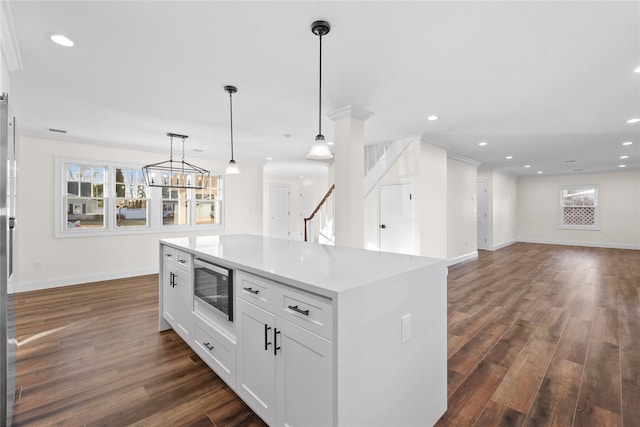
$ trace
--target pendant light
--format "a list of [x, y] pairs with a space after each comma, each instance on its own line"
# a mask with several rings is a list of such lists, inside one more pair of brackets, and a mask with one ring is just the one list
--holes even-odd
[[[167, 161], [146, 165], [142, 169], [145, 179], [147, 185], [151, 187], [180, 188], [205, 188], [208, 183], [209, 171], [185, 161], [184, 156], [184, 144], [188, 136], [174, 133], [165, 134], [170, 138], [170, 159]], [[174, 161], [173, 156], [173, 138], [182, 139], [182, 161]]]
[[315, 35], [319, 36], [319, 92], [318, 103], [319, 107], [318, 116], [318, 124], [319, 130], [311, 149], [307, 155], [307, 159], [318, 160], [327, 160], [333, 158], [333, 156], [326, 141], [321, 131], [321, 100], [322, 78], [322, 37], [330, 32], [330, 24], [325, 21], [316, 21], [311, 25], [311, 30]]
[[230, 131], [231, 153], [231, 159], [228, 164], [225, 171], [225, 175], [232, 175], [241, 173], [239, 168], [234, 159], [233, 150], [233, 119], [232, 98], [232, 94], [237, 92], [237, 88], [234, 86], [227, 85], [229, 86], [224, 86], [224, 90], [229, 93], [230, 115]]

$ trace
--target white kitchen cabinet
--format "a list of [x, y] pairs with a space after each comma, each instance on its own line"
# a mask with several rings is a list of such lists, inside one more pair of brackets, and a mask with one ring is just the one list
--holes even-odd
[[191, 272], [191, 255], [187, 253], [169, 247], [163, 246], [162, 253], [163, 258], [161, 283], [162, 289], [162, 313], [163, 317], [166, 321], [187, 343], [191, 343], [192, 323], [191, 308], [193, 297], [193, 280]]
[[[311, 425], [326, 426], [332, 425], [332, 342], [271, 312], [257, 306], [252, 302], [263, 301], [255, 290], [264, 288], [264, 293], [272, 296], [264, 306], [278, 307], [273, 303], [290, 301], [286, 296], [287, 287], [242, 273], [238, 275], [241, 291], [237, 300], [238, 341], [237, 354], [237, 392], [254, 411], [270, 425], [281, 426]], [[294, 311], [297, 315], [307, 317], [311, 311], [297, 306], [301, 313]], [[247, 302], [243, 296], [253, 301]]]
[[236, 392], [267, 424], [274, 425], [275, 415], [275, 374], [276, 360], [273, 354], [274, 348], [273, 344], [275, 321], [275, 315], [241, 299], [236, 299], [238, 330], [237, 339]]
[[[190, 339], [184, 339], [269, 426], [357, 426], [382, 425], [426, 426], [435, 424], [445, 411], [447, 401], [446, 348], [446, 262], [442, 260], [248, 235], [222, 235], [163, 239], [161, 245], [174, 257], [161, 258], [162, 264], [173, 264], [161, 278], [166, 287], [172, 277], [180, 282], [191, 258], [187, 257], [180, 264], [178, 254], [204, 259], [233, 270], [234, 320], [230, 322], [213, 315], [193, 301], [192, 285], [173, 302], [167, 295], [175, 289], [160, 288], [160, 330], [180, 325], [180, 313], [190, 312]], [[185, 310], [180, 301], [183, 297], [193, 305]]]
[[276, 326], [279, 332], [278, 343], [280, 349], [276, 358], [276, 426], [300, 426], [304, 425], [329, 426], [333, 424], [332, 415], [332, 343], [323, 338], [281, 318], [276, 318]]
[[194, 341], [192, 348], [231, 388], [235, 388], [236, 381], [236, 373], [235, 369], [236, 361], [236, 344], [235, 340], [200, 316], [195, 313], [194, 318], [195, 323], [193, 335]]

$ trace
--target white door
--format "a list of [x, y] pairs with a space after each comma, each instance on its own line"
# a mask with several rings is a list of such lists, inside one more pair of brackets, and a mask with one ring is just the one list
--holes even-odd
[[278, 331], [276, 344], [279, 348], [276, 359], [276, 403], [276, 426], [329, 426], [333, 424], [332, 408], [333, 404], [332, 393], [332, 343], [325, 339], [315, 334], [281, 318], [276, 319]]
[[379, 234], [380, 250], [383, 251], [410, 254], [414, 253], [413, 217], [412, 210], [412, 186], [409, 182], [402, 184], [393, 184], [381, 185], [379, 188]]
[[[306, 186], [302, 188], [300, 195], [300, 212], [299, 214], [300, 230], [299, 236], [301, 240], [304, 240], [304, 219], [310, 216], [312, 212], [315, 207], [314, 202], [314, 188], [311, 186]], [[309, 221], [308, 224], [307, 231], [308, 241], [314, 241], [315, 239], [314, 227], [313, 226], [315, 221]]]
[[477, 206], [476, 210], [477, 216], [477, 248], [482, 250], [487, 249], [488, 225], [488, 205], [487, 180], [477, 180]]
[[268, 235], [273, 237], [290, 238], [290, 193], [289, 186], [278, 184], [271, 184], [269, 187], [269, 229]]
[[275, 319], [274, 315], [238, 297], [236, 303], [238, 314], [236, 318], [238, 327], [237, 358], [237, 385], [236, 392], [260, 417], [270, 425], [274, 425], [275, 415], [275, 359], [274, 355]]

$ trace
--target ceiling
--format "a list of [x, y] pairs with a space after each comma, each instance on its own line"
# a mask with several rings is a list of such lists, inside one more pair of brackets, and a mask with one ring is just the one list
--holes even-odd
[[[497, 169], [515, 175], [588, 173], [640, 168], [640, 123], [626, 124], [626, 120], [640, 116], [640, 61], [640, 1], [352, 1], [9, 1], [23, 68], [10, 73], [12, 104], [23, 135], [168, 152], [167, 131], [189, 135], [186, 146], [188, 162], [202, 157], [229, 160], [229, 97], [222, 86], [232, 84], [239, 88], [233, 97], [234, 157], [238, 163], [270, 163], [270, 173], [313, 174], [326, 172], [325, 164], [304, 159], [318, 126], [318, 37], [310, 32], [310, 23], [321, 18], [330, 22], [332, 31], [323, 39], [322, 131], [330, 142], [333, 138], [333, 123], [324, 115], [347, 105], [359, 105], [375, 114], [365, 122], [365, 145], [418, 136], [447, 148], [454, 155], [480, 162], [483, 169]], [[53, 44], [47, 36], [60, 32], [76, 42], [70, 49]], [[49, 128], [66, 130], [67, 134], [52, 133]], [[436, 121], [426, 120], [431, 113], [441, 117]]]

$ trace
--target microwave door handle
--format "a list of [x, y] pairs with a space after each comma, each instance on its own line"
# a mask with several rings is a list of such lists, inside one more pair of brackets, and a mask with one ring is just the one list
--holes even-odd
[[227, 269], [216, 265], [204, 260], [197, 258], [196, 258], [194, 262], [195, 265], [201, 267], [206, 268], [223, 275], [225, 276], [229, 276], [231, 271]]

